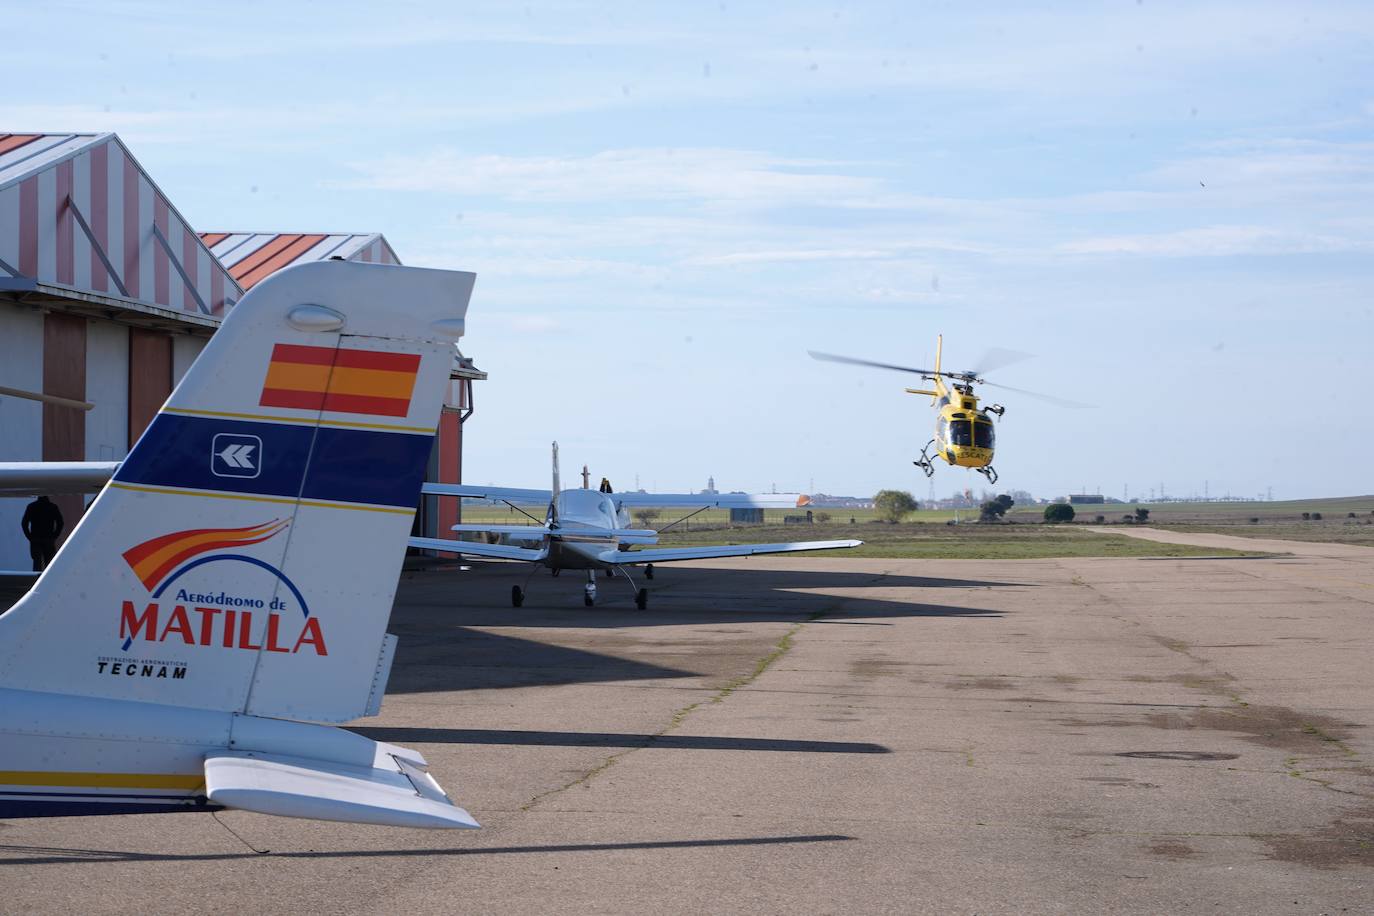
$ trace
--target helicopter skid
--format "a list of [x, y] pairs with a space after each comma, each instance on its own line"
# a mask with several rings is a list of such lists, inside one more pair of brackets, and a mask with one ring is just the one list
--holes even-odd
[[988, 465], [974, 469], [979, 473], [985, 476], [988, 480], [990, 485], [996, 485], [999, 475], [991, 465]]

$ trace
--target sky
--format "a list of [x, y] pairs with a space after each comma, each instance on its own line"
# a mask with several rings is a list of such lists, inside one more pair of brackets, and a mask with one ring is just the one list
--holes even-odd
[[[991, 346], [1036, 354], [988, 378], [1096, 406], [1071, 410], [1012, 392], [987, 392], [1008, 408], [998, 430], [999, 487], [1049, 496], [1086, 491], [1112, 496], [1270, 494], [1276, 499], [1372, 493], [1374, 333], [1374, 6], [1362, 3], [1172, 2], [1028, 3], [299, 3], [3, 2], [12, 82], [0, 105], [5, 131], [115, 131], [197, 230], [382, 231], [406, 264], [477, 272], [463, 349], [485, 371], [465, 433], [466, 482], [545, 486], [550, 440], [560, 441], [566, 476], [584, 464], [619, 487], [682, 491], [705, 487], [866, 495], [892, 487], [926, 498], [931, 486], [910, 463], [933, 432], [929, 400], [902, 393], [915, 377], [811, 361], [808, 348], [925, 367], [943, 333], [946, 368], [970, 367]], [[985, 488], [973, 471], [939, 466], [934, 493]]]

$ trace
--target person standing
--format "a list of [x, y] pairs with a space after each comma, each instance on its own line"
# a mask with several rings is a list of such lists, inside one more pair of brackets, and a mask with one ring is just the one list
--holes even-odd
[[35, 573], [43, 571], [56, 554], [57, 542], [64, 528], [64, 519], [58, 506], [50, 501], [47, 496], [40, 496], [27, 506], [21, 521], [21, 528], [30, 545], [30, 552]]

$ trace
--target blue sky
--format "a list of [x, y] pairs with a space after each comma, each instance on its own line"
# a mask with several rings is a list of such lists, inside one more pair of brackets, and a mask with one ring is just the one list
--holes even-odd
[[[1364, 4], [1130, 2], [1087, 4], [240, 3], [232, 7], [127, 2], [7, 4], [11, 71], [29, 73], [0, 103], [6, 130], [116, 130], [197, 229], [383, 231], [406, 263], [477, 271], [465, 350], [490, 372], [467, 428], [466, 480], [531, 486], [547, 479], [547, 442], [560, 439], [565, 461], [625, 485], [698, 490], [712, 474], [720, 486], [869, 494], [884, 486], [928, 492], [910, 460], [931, 435], [928, 401], [901, 393], [904, 377], [810, 361], [808, 347], [922, 366], [942, 332], [951, 366], [969, 365], [990, 345], [1038, 354], [992, 379], [1099, 405], [1071, 411], [1008, 393], [997, 458], [1003, 486], [1047, 496], [1087, 487], [1110, 495], [1196, 492], [1317, 496], [1371, 492], [1374, 313], [1374, 8]], [[940, 469], [937, 494], [983, 484], [969, 471]]]

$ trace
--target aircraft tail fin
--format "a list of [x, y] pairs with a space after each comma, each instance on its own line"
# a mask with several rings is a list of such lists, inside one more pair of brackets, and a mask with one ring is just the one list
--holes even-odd
[[552, 444], [552, 494], [549, 511], [548, 525], [556, 526], [558, 522], [558, 504], [561, 492], [558, 444], [555, 440]]
[[284, 269], [260, 283], [235, 306], [31, 591], [0, 619], [0, 686], [319, 722], [345, 721], [376, 710], [392, 658], [385, 630], [474, 274], [338, 261], [319, 261]]

